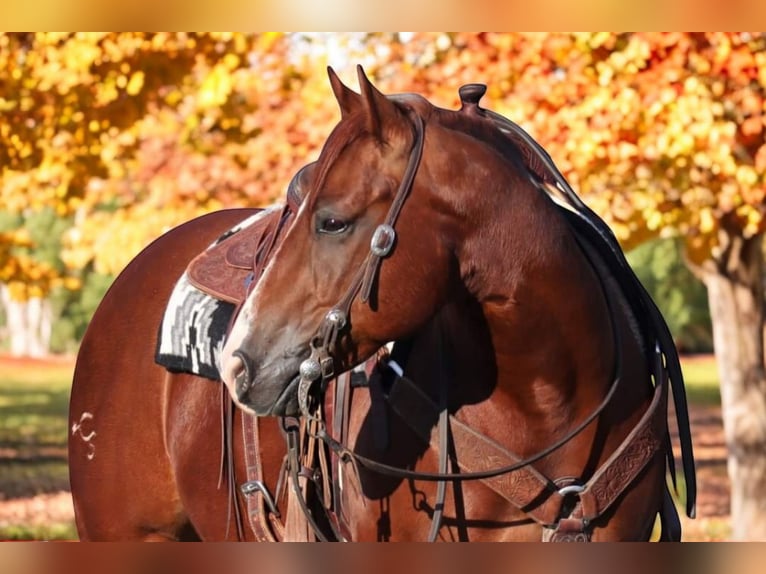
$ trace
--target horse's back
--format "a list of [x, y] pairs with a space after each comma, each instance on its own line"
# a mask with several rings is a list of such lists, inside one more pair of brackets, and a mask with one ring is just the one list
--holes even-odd
[[245, 219], [253, 210], [239, 209], [220, 211], [197, 218], [174, 229], [157, 239], [139, 254], [116, 279], [93, 316], [78, 353], [71, 394], [69, 456], [70, 480], [79, 535], [84, 540], [120, 540], [182, 537], [188, 527], [166, 451], [164, 429], [167, 371], [154, 362], [156, 339], [162, 315], [174, 285], [192, 258], [228, 229]]

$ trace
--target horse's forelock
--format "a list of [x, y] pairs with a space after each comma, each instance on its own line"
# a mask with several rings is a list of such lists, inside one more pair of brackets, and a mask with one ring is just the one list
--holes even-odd
[[316, 165], [316, 172], [313, 183], [307, 198], [312, 209], [317, 197], [316, 191], [322, 188], [331, 168], [343, 151], [345, 149], [365, 132], [362, 113], [354, 113], [344, 118], [335, 126], [325, 142]]
[[[321, 189], [324, 184], [330, 170], [344, 150], [360, 138], [369, 134], [365, 119], [364, 111], [358, 111], [350, 114], [343, 118], [333, 129], [325, 142], [317, 162], [316, 173], [308, 198], [312, 209], [317, 195], [315, 191]], [[393, 99], [399, 108], [407, 105]]]

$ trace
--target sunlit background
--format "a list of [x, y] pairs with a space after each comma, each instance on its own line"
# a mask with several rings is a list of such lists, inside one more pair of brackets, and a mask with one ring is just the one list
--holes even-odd
[[[766, 226], [766, 33], [559, 33], [314, 32], [310, 33], [42, 33], [0, 34], [0, 353], [16, 356], [73, 355], [95, 308], [116, 274], [151, 240], [176, 225], [207, 212], [232, 206], [264, 206], [281, 200], [293, 172], [314, 158], [340, 116], [326, 77], [331, 64], [347, 84], [357, 90], [355, 66], [359, 63], [383, 93], [418, 92], [440, 107], [457, 108], [459, 86], [475, 81], [489, 86], [482, 104], [519, 123], [547, 149], [572, 186], [612, 226], [640, 277], [662, 309], [682, 352], [709, 353], [736, 346], [737, 337], [763, 339], [762, 235]], [[245, 22], [266, 18], [280, 28], [300, 28], [304, 16], [314, 30], [351, 28], [369, 18], [359, 3], [284, 1], [278, 11], [250, 2], [240, 14]], [[718, 354], [724, 403], [739, 404], [742, 382], [730, 372], [755, 372], [763, 378], [763, 352]], [[171, 2], [154, 9], [158, 23], [169, 17], [183, 29], [186, 17], [206, 18], [214, 26], [216, 9], [185, 11], [183, 3]], [[89, 15], [113, 18], [115, 27], [130, 28], [136, 13], [129, 5], [104, 15], [102, 3], [92, 2], [92, 11], [78, 12], [76, 23], [87, 25]], [[440, 14], [417, 2], [388, 2], [391, 12], [406, 11], [439, 27]], [[551, 7], [544, 1], [525, 6], [527, 23], [550, 20]], [[67, 28], [68, 13], [56, 2], [42, 16]], [[583, 6], [609, 19], [617, 3], [592, 1]], [[512, 3], [496, 16], [512, 22], [518, 3]], [[636, 14], [636, 22], [652, 28], [652, 11]], [[750, 406], [753, 413], [765, 412], [766, 392]], [[761, 422], [759, 443], [766, 448], [766, 423]], [[442, 2], [439, 9], [448, 14], [458, 3]], [[463, 15], [466, 29], [474, 26], [471, 11]], [[24, 9], [16, 6], [14, 17], [24, 19]], [[385, 18], [369, 24], [385, 29]], [[726, 16], [713, 8], [708, 17]]]

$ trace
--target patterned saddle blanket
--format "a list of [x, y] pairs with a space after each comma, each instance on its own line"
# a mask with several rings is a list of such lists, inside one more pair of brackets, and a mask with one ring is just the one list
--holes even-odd
[[184, 372], [220, 381], [220, 355], [229, 326], [238, 307], [245, 299], [248, 286], [253, 280], [259, 264], [263, 246], [267, 245], [279, 222], [286, 212], [280, 205], [256, 213], [222, 235], [202, 253], [191, 262], [174, 287], [159, 328], [155, 358], [155, 362], [173, 372]]

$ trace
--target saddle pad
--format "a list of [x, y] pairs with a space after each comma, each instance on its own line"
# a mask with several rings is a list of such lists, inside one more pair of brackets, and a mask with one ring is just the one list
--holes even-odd
[[[159, 328], [155, 357], [155, 362], [173, 372], [184, 372], [215, 380], [220, 380], [220, 356], [231, 319], [236, 309], [234, 304], [214, 297], [195, 287], [189, 278], [188, 272], [184, 272], [177, 282], [171, 294]], [[219, 237], [204, 253], [212, 252], [214, 248], [257, 222], [278, 208], [273, 208], [256, 213]]]
[[159, 330], [155, 362], [173, 372], [184, 372], [215, 380], [220, 380], [220, 357], [228, 327], [235, 309], [233, 304], [216, 299], [195, 288], [188, 280], [188, 276], [184, 273], [176, 284], [167, 305]]

